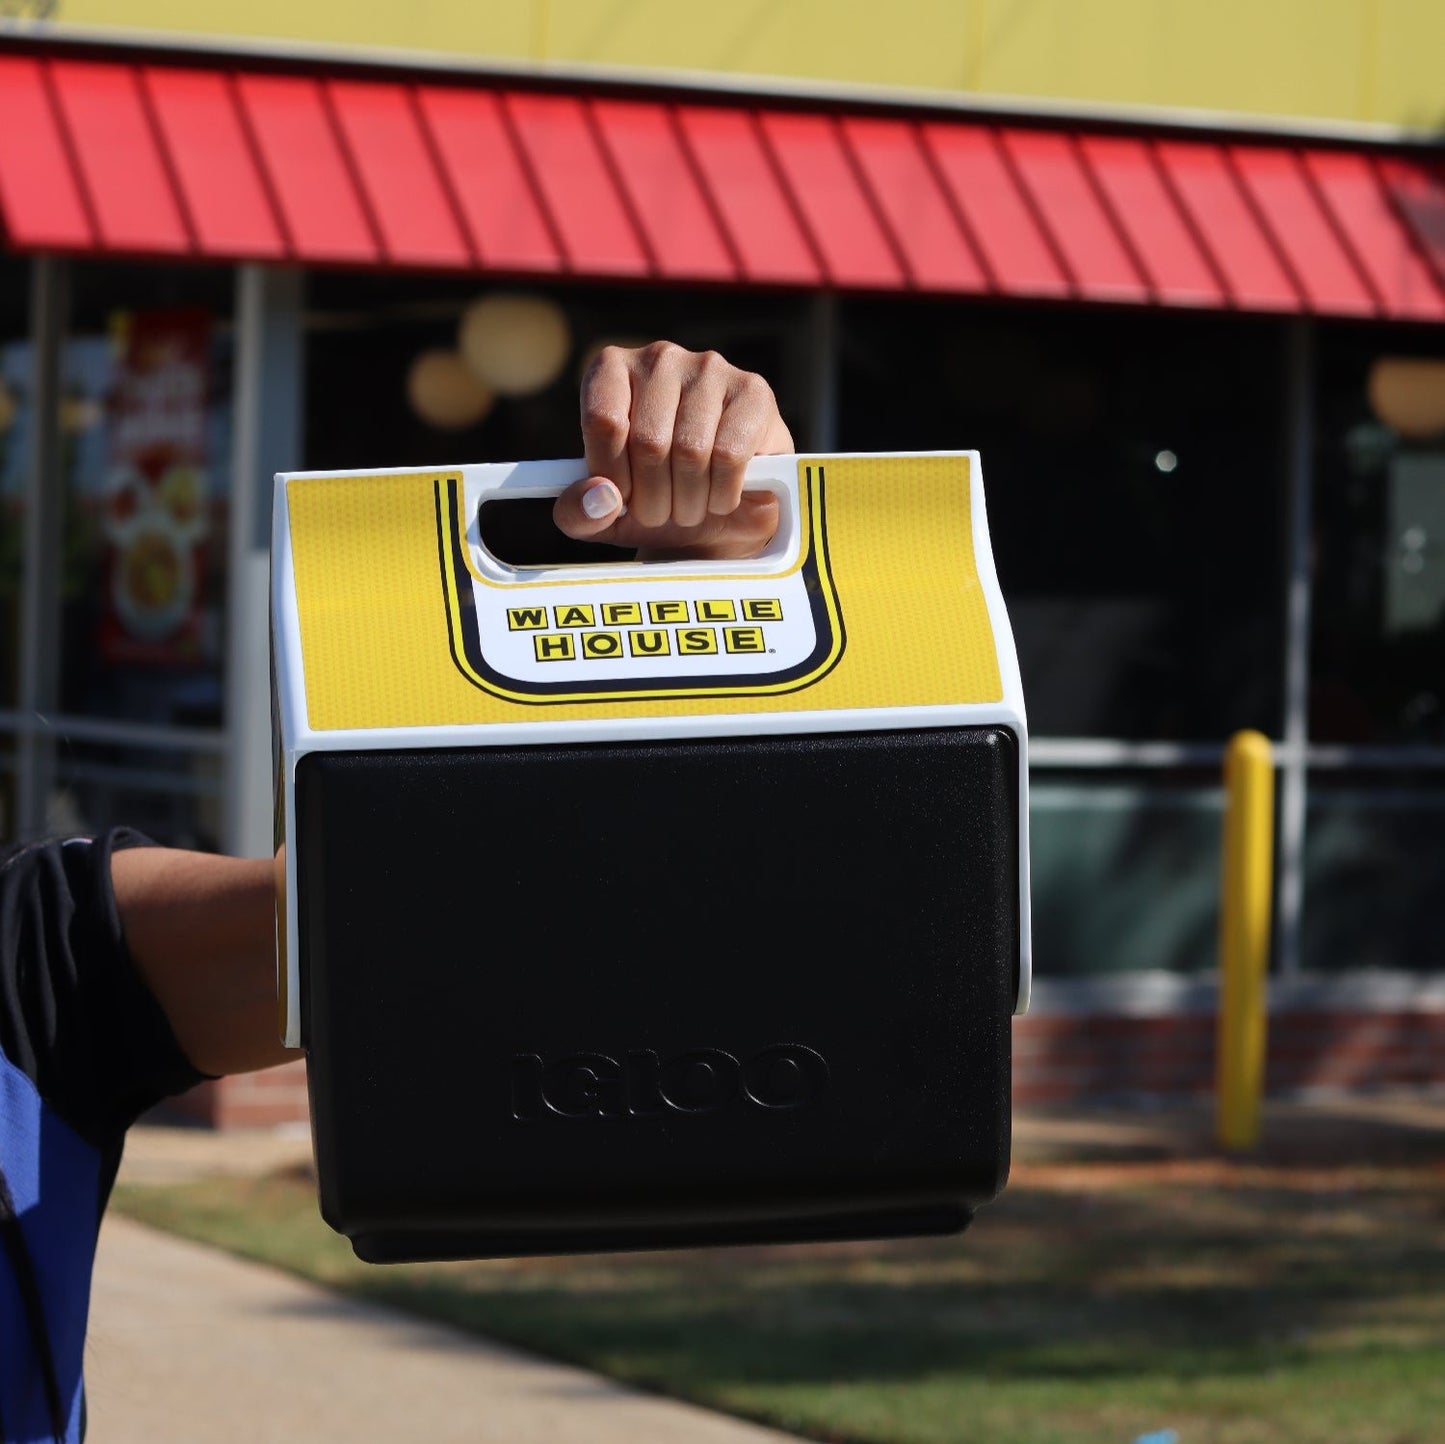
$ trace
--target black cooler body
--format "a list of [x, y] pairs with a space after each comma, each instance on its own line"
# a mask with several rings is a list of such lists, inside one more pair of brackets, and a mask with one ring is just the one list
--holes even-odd
[[[955, 1231], [1005, 1183], [1009, 1147], [1009, 1047], [1017, 952], [1017, 748], [1007, 731], [958, 730], [682, 743], [312, 755], [297, 770], [299, 860], [303, 1033], [311, 1058], [313, 1118], [324, 1215], [368, 1260], [394, 1260]], [[558, 805], [539, 815], [534, 804], [541, 777]]]

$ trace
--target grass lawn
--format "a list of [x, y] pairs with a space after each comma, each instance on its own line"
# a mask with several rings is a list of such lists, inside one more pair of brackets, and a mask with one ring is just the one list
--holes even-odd
[[817, 1439], [891, 1444], [1127, 1444], [1146, 1431], [1173, 1428], [1183, 1444], [1433, 1444], [1445, 1436], [1445, 1137], [1419, 1135], [1268, 1150], [1244, 1162], [1206, 1156], [1038, 1157], [1017, 1163], [1007, 1191], [962, 1236], [942, 1240], [378, 1267], [361, 1264], [318, 1218], [313, 1179], [302, 1173], [119, 1189], [115, 1206], [132, 1217], [269, 1262], [332, 1286]]

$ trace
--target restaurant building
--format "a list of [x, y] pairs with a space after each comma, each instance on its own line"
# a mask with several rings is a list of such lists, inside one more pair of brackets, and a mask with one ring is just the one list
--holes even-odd
[[[1035, 1001], [1015, 1032], [1018, 1099], [1208, 1089], [1212, 1080], [1224, 744], [1243, 727], [1275, 740], [1278, 807], [1268, 1086], [1279, 1089], [1445, 1084], [1445, 959], [1437, 920], [1445, 860], [1445, 95], [1430, 58], [1445, 51], [1445, 19], [1430, 4], [1341, 4], [1304, 55], [1292, 48], [1313, 10], [1291, 3], [1292, 32], [1229, 2], [1181, 36], [1136, 35], [1129, 4], [895, 3], [886, 36], [863, 10], [779, 1], [762, 37], [635, 0], [599, 31], [592, 6], [538, 3], [465, 24], [462, 7], [431, 6], [416, 35], [317, 6], [289, 20], [213, 15], [174, 35], [166, 3], [124, 7], [154, 28], [100, 29], [114, 5], [63, 4], [0, 27], [0, 839], [128, 822], [164, 843], [263, 855], [272, 837], [265, 588], [271, 475], [278, 470], [414, 465], [577, 454], [577, 378], [596, 346], [664, 336], [765, 373], [803, 450], [979, 449], [997, 561], [1019, 648], [1031, 737]], [[188, 1105], [215, 1124], [305, 1116], [299, 1065], [200, 1089]]]

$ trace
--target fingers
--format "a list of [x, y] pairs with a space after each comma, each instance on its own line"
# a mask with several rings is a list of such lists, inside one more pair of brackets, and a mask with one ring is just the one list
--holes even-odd
[[[771, 389], [762, 378], [752, 373], [737, 372], [731, 380], [725, 404], [720, 416], [711, 452], [709, 502], [708, 511], [715, 515], [728, 515], [739, 505], [748, 464], [754, 456], [768, 449], [778, 427], [786, 435]], [[787, 436], [787, 449], [791, 450], [791, 438]]]
[[672, 520], [681, 527], [696, 527], [715, 509], [711, 499], [712, 471], [717, 433], [727, 402], [733, 368], [714, 351], [698, 356], [683, 385], [673, 431], [672, 460]]
[[659, 343], [641, 352], [636, 366], [631, 371], [632, 394], [627, 453], [633, 492], [628, 504], [639, 525], [659, 528], [676, 519], [674, 511], [672, 464], [674, 434], [683, 384], [683, 351]]
[[561, 531], [577, 540], [594, 540], [635, 549], [639, 561], [743, 559], [761, 554], [776, 533], [779, 519], [779, 499], [770, 491], [745, 492], [736, 510], [725, 516], [707, 515], [697, 527], [681, 527], [670, 523], [660, 528], [642, 528], [622, 506], [593, 518], [585, 510], [589, 496], [600, 493], [599, 502], [612, 500], [616, 495], [614, 484], [602, 478], [585, 478], [563, 492], [554, 503], [553, 518]]
[[790, 452], [794, 446], [771, 389], [762, 378], [733, 366], [715, 352], [693, 353], [666, 341], [636, 349], [604, 348], [591, 365], [581, 387], [581, 418], [588, 477], [560, 496], [553, 511], [558, 526], [570, 536], [639, 547], [649, 554], [743, 557], [763, 549], [776, 526], [776, 504], [762, 497], [744, 510], [744, 484], [748, 462], [760, 452]]
[[584, 376], [581, 389], [581, 425], [586, 462], [591, 476], [607, 478], [616, 485], [623, 504], [628, 501], [631, 489], [631, 477], [627, 451], [632, 401], [632, 385], [630, 373], [621, 359], [625, 354], [617, 348], [607, 347], [599, 354]]
[[738, 508], [726, 517], [708, 516], [700, 526], [686, 530], [675, 528], [637, 537], [637, 559], [643, 561], [686, 560], [733, 560], [754, 557], [763, 551], [776, 533], [779, 520], [778, 498], [770, 492], [744, 493]]

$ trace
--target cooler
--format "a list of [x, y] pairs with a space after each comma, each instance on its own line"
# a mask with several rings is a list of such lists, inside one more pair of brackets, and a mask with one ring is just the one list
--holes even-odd
[[1010, 1151], [1010, 1017], [1026, 1006], [1029, 975], [1026, 725], [1014, 647], [992, 560], [977, 453], [758, 457], [747, 482], [778, 493], [783, 524], [765, 554], [749, 561], [510, 565], [485, 544], [487, 508], [553, 495], [586, 472], [580, 461], [278, 477], [272, 585], [279, 840], [285, 844], [280, 936], [280, 1022], [287, 1044], [306, 1049], [321, 1212], [365, 1260], [384, 1261], [929, 1234], [959, 1230], [1004, 1185]]

